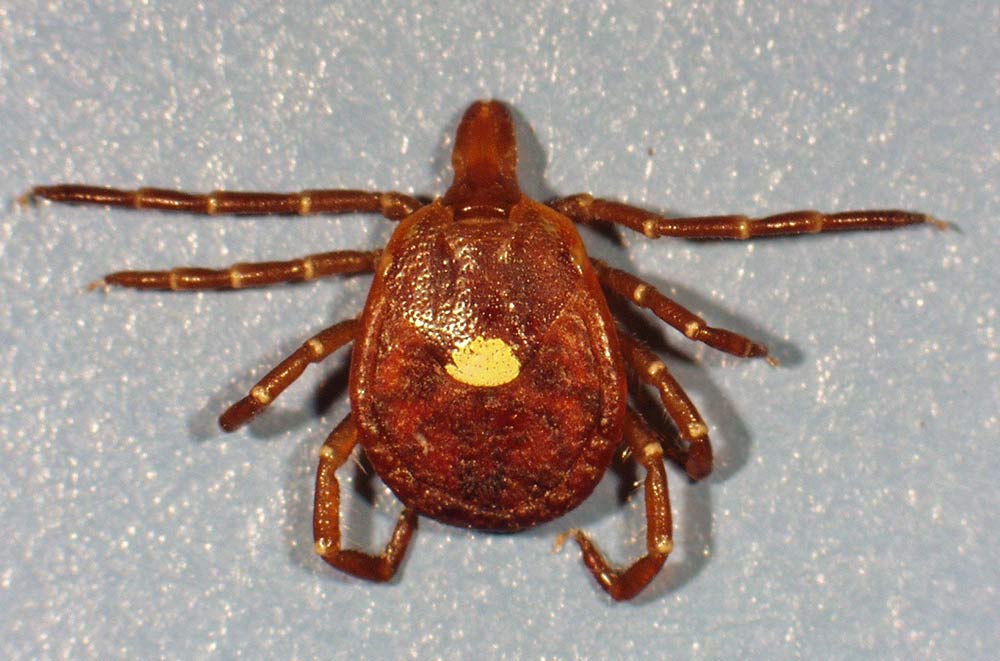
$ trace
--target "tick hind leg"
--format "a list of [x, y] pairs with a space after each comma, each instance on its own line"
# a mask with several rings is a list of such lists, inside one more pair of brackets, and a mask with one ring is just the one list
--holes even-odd
[[618, 330], [623, 358], [641, 381], [656, 388], [666, 411], [677, 429], [678, 435], [688, 447], [672, 446], [664, 448], [669, 458], [682, 465], [691, 479], [698, 480], [707, 476], [712, 471], [713, 455], [707, 425], [690, 399], [659, 358], [623, 329]]
[[321, 450], [316, 482], [313, 526], [316, 552], [329, 564], [340, 570], [363, 579], [381, 582], [390, 580], [396, 572], [417, 524], [417, 515], [411, 509], [404, 509], [396, 525], [390, 540], [380, 555], [374, 555], [354, 550], [341, 548], [340, 513], [340, 487], [335, 472], [347, 460], [357, 443], [357, 429], [350, 413], [328, 437]]
[[47, 186], [36, 186], [19, 198], [20, 204], [28, 204], [40, 198], [61, 203], [112, 206], [136, 209], [148, 209], [204, 215], [306, 215], [372, 212], [381, 214], [391, 220], [399, 220], [411, 214], [423, 205], [418, 199], [396, 192], [374, 192], [340, 189], [324, 189], [287, 193], [228, 191], [216, 191], [206, 194], [195, 194], [181, 191], [153, 188], [129, 190], [78, 184], [59, 184]]
[[759, 218], [736, 215], [667, 218], [633, 206], [593, 197], [587, 194], [579, 194], [551, 201], [548, 205], [577, 222], [607, 222], [621, 225], [652, 238], [668, 236], [696, 239], [737, 239], [742, 240], [759, 237], [841, 231], [893, 229], [913, 224], [932, 224], [939, 229], [946, 229], [949, 225], [928, 215], [898, 210], [860, 210], [826, 214], [811, 210], [796, 211]]
[[354, 339], [359, 324], [356, 318], [338, 323], [322, 331], [310, 339], [273, 369], [251, 389], [248, 395], [228, 408], [219, 419], [220, 426], [227, 432], [234, 431], [254, 418], [301, 375], [309, 364], [319, 362]]
[[645, 470], [644, 491], [646, 519], [646, 554], [623, 570], [613, 568], [585, 533], [579, 530], [569, 531], [581, 549], [584, 562], [602, 588], [618, 601], [631, 599], [650, 583], [660, 570], [672, 549], [672, 518], [662, 444], [636, 411], [628, 408], [624, 431], [625, 437], [632, 454]]

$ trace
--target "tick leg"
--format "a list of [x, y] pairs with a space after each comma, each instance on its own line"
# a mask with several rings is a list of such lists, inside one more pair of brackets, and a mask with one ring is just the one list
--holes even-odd
[[216, 191], [206, 194], [198, 194], [155, 188], [128, 190], [77, 184], [59, 184], [35, 187], [18, 199], [23, 205], [40, 198], [62, 203], [100, 205], [141, 209], [152, 209], [206, 215], [226, 214], [235, 215], [297, 215], [371, 212], [378, 213], [391, 220], [401, 220], [424, 205], [414, 198], [397, 192], [370, 192], [354, 190], [308, 190], [290, 193]]
[[247, 396], [231, 406], [220, 416], [219, 423], [223, 430], [231, 432], [253, 419], [290, 385], [299, 378], [309, 364], [319, 362], [354, 339], [359, 323], [356, 319], [341, 322], [324, 330], [310, 339], [273, 369], [252, 388]]
[[618, 333], [624, 359], [640, 380], [655, 387], [659, 391], [662, 402], [669, 416], [677, 428], [680, 438], [688, 444], [686, 451], [681, 449], [679, 453], [667, 449], [668, 454], [672, 459], [679, 458], [690, 478], [697, 480], [705, 477], [712, 471], [713, 455], [707, 427], [698, 411], [682, 388], [669, 372], [664, 363], [652, 352], [620, 327]]
[[625, 436], [633, 455], [646, 471], [644, 486], [646, 521], [646, 554], [624, 570], [613, 569], [586, 534], [579, 530], [570, 531], [582, 551], [584, 562], [598, 582], [616, 601], [632, 599], [657, 575], [672, 549], [672, 519], [667, 480], [663, 459], [663, 449], [657, 437], [635, 410], [628, 408], [624, 431]]
[[417, 524], [417, 515], [411, 509], [404, 509], [396, 525], [390, 541], [379, 556], [341, 547], [340, 516], [340, 487], [335, 472], [348, 458], [357, 443], [357, 430], [350, 413], [328, 437], [321, 450], [316, 482], [313, 526], [316, 552], [329, 564], [345, 572], [364, 579], [381, 582], [388, 581], [396, 572]]
[[743, 336], [728, 330], [711, 327], [701, 318], [661, 293], [650, 284], [629, 273], [609, 266], [600, 260], [591, 259], [600, 283], [608, 289], [644, 308], [651, 310], [658, 318], [680, 331], [689, 338], [703, 343], [718, 350], [740, 357], [767, 357], [768, 351], [764, 345], [755, 343]]
[[756, 237], [841, 231], [891, 229], [908, 225], [928, 223], [945, 230], [949, 225], [928, 215], [898, 210], [864, 210], [825, 214], [810, 210], [789, 212], [761, 218], [752, 218], [742, 215], [667, 218], [633, 206], [593, 197], [586, 193], [553, 200], [548, 205], [575, 221], [584, 223], [598, 221], [619, 224], [652, 238], [671, 236], [693, 239], [747, 239]]
[[337, 251], [315, 254], [289, 261], [271, 262], [241, 263], [222, 269], [182, 267], [164, 271], [122, 271], [109, 274], [88, 286], [92, 289], [111, 285], [137, 289], [180, 291], [184, 290], [235, 289], [265, 286], [278, 283], [306, 281], [332, 275], [369, 272], [373, 271], [382, 251]]

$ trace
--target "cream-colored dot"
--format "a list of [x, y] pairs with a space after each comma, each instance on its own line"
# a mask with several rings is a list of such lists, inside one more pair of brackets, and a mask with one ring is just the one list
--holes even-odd
[[824, 225], [823, 216], [817, 213], [812, 216], [812, 220], [809, 231], [812, 233], [817, 233], [821, 232]]
[[643, 452], [645, 456], [651, 458], [657, 456], [661, 456], [663, 453], [663, 449], [659, 442], [651, 442], [643, 447]]
[[312, 280], [315, 276], [315, 266], [311, 258], [307, 257], [302, 260], [303, 280]]
[[312, 338], [306, 343], [312, 351], [315, 357], [319, 357], [324, 355], [324, 347], [323, 342], [316, 338]]
[[663, 555], [667, 555], [671, 553], [673, 548], [673, 542], [669, 539], [665, 539], [659, 541], [656, 545], [656, 551]]
[[648, 286], [644, 284], [640, 284], [633, 290], [633, 300], [638, 304], [642, 304], [643, 300], [648, 289]]
[[321, 538], [315, 541], [314, 546], [314, 550], [319, 556], [325, 557], [328, 553], [332, 545], [326, 540]]
[[487, 339], [479, 336], [469, 341], [459, 344], [451, 353], [451, 363], [445, 366], [446, 372], [457, 381], [470, 385], [482, 387], [493, 387], [505, 384], [515, 379], [520, 372], [520, 362], [509, 345], [500, 338]]
[[692, 338], [696, 337], [702, 327], [698, 321], [692, 321], [685, 325], [684, 333], [687, 337]]
[[655, 220], [649, 219], [644, 221], [642, 225], [642, 230], [643, 234], [649, 238], [657, 238], [658, 236], [656, 229], [657, 224]]
[[704, 423], [691, 423], [688, 427], [688, 431], [690, 438], [698, 440], [708, 435], [708, 429]]
[[262, 405], [267, 405], [273, 400], [263, 387], [257, 386], [251, 390], [250, 394], [252, 398]]
[[211, 215], [217, 213], [218, 208], [219, 204], [214, 192], [207, 196], [206, 203], [206, 214]]
[[379, 196], [379, 203], [382, 210], [384, 212], [388, 211], [394, 204], [395, 201], [391, 195], [387, 194], [383, 194]]
[[651, 362], [647, 368], [647, 373], [650, 377], [654, 377], [662, 371], [666, 369], [665, 364], [661, 361], [658, 360]]
[[171, 271], [169, 274], [169, 281], [168, 285], [171, 290], [178, 290], [180, 285], [179, 279], [180, 277], [179, 273], [175, 271]]
[[241, 288], [242, 284], [242, 273], [235, 268], [229, 270], [229, 276], [231, 288], [236, 289]]
[[321, 458], [324, 458], [330, 460], [335, 460], [337, 457], [335, 450], [330, 446], [325, 445], [321, 448], [319, 453]]
[[742, 239], [746, 239], [750, 238], [750, 224], [748, 220], [745, 219], [740, 221], [738, 226], [739, 230], [739, 237]]
[[302, 194], [299, 198], [299, 204], [298, 213], [301, 215], [308, 215], [311, 211], [312, 205], [312, 201], [309, 195]]

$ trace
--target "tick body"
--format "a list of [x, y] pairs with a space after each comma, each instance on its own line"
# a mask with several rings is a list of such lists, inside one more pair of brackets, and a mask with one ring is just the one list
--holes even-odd
[[[583, 193], [542, 204], [523, 195], [517, 183], [514, 127], [506, 108], [494, 100], [471, 105], [459, 125], [453, 157], [454, 181], [445, 195], [426, 205], [402, 193], [324, 190], [288, 194], [215, 192], [203, 196], [161, 189], [121, 190], [70, 184], [36, 187], [25, 198], [198, 213], [297, 214], [376, 212], [400, 223], [384, 250], [319, 253], [284, 262], [238, 264], [225, 269], [179, 268], [166, 271], [126, 271], [108, 274], [99, 284], [144, 289], [235, 289], [349, 273], [374, 272], [373, 284], [361, 316], [328, 327], [302, 344], [220, 417], [221, 427], [231, 432], [258, 415], [312, 364], [354, 341], [350, 380], [351, 413], [333, 430], [321, 449], [316, 484], [314, 532], [316, 551], [331, 565], [361, 578], [384, 581], [395, 575], [421, 514], [453, 525], [513, 532], [559, 517], [587, 499], [620, 449], [645, 468], [646, 553], [623, 570], [612, 567], [582, 531], [571, 531], [595, 580], [615, 599], [631, 599], [656, 576], [672, 548], [672, 525], [664, 458], [677, 462], [693, 480], [711, 472], [712, 456], [707, 425], [664, 363], [613, 321], [605, 293], [647, 309], [689, 338], [736, 356], [767, 358], [767, 348], [731, 331], [715, 328], [637, 277], [588, 257], [574, 223], [616, 223], [649, 236], [744, 239], [760, 236], [860, 229], [885, 229], [937, 220], [904, 211], [861, 211], [832, 214], [804, 211], [756, 219], [728, 216], [671, 219]], [[379, 555], [342, 548], [339, 485], [336, 473], [358, 446], [404, 507], [389, 543]], [[656, 389], [677, 433], [665, 436], [653, 431], [627, 401], [626, 372]]]

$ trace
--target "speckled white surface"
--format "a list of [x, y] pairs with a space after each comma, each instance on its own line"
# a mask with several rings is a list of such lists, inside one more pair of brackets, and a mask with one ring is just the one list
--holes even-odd
[[[256, 2], [242, 9], [225, 3], [54, 2], [35, 10], [26, 2], [0, 2], [0, 454], [0, 657], [229, 658], [604, 658], [625, 657], [988, 658], [998, 647], [1000, 409], [998, 317], [1000, 178], [1000, 10], [990, 2], [714, 3], [534, 4], [529, 11], [468, 3]], [[718, 244], [586, 236], [596, 254], [640, 273], [716, 323], [762, 338], [785, 360], [781, 369], [720, 357], [665, 332], [668, 344], [696, 361], [666, 358], [709, 421], [720, 459], [715, 475], [694, 486], [671, 468], [678, 547], [666, 570], [634, 604], [614, 605], [595, 586], [571, 548], [551, 554], [554, 536], [572, 525], [585, 526], [616, 559], [634, 556], [642, 546], [641, 496], [619, 506], [609, 479], [581, 510], [539, 530], [507, 537], [463, 531], [423, 520], [399, 581], [376, 587], [336, 574], [311, 554], [310, 515], [315, 454], [327, 431], [346, 412], [342, 354], [310, 373], [252, 428], [224, 437], [213, 426], [216, 415], [304, 337], [361, 309], [367, 284], [364, 278], [219, 294], [82, 293], [83, 286], [109, 270], [290, 257], [312, 251], [382, 244], [392, 225], [372, 216], [295, 220], [200, 219], [48, 205], [18, 210], [12, 201], [31, 184], [68, 180], [110, 184], [283, 190], [339, 185], [438, 194], [447, 186], [449, 143], [460, 113], [472, 99], [491, 96], [513, 103], [522, 135], [523, 185], [537, 197], [587, 190], [672, 213], [773, 212], [795, 208], [909, 207], [958, 223], [960, 231], [931, 230]], [[398, 505], [376, 484], [376, 512], [355, 496], [346, 515], [349, 540], [372, 548], [383, 539]]]

